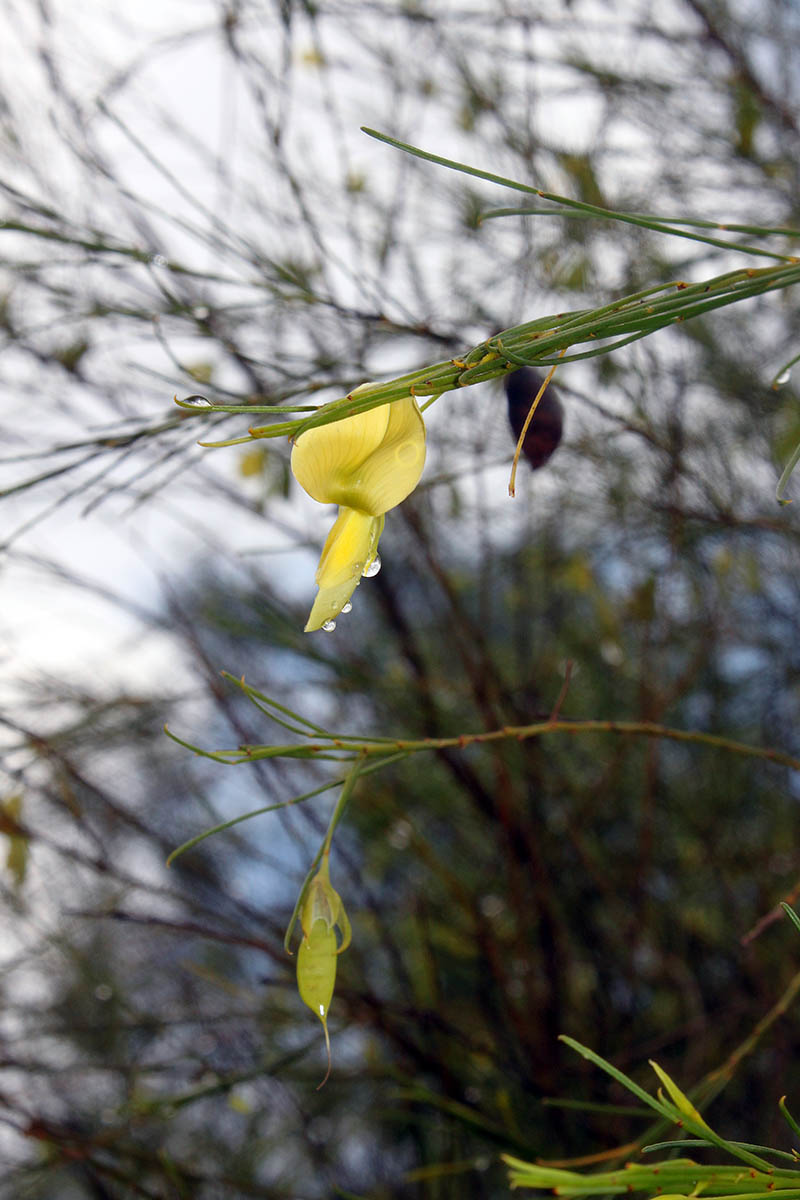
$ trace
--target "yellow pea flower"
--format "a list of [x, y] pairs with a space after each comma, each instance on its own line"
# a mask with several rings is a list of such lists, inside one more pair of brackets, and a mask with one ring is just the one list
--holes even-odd
[[[340, 511], [325, 543], [316, 575], [319, 590], [304, 630], [313, 631], [328, 625], [343, 610], [363, 575], [374, 573], [378, 543], [384, 524], [384, 514], [407, 497], [419, 481], [425, 461], [425, 425], [415, 399], [410, 396], [333, 423], [313, 428], [300, 435], [292, 450], [291, 467], [296, 479], [315, 501], [339, 504]], [[374, 385], [364, 384], [350, 395]]]

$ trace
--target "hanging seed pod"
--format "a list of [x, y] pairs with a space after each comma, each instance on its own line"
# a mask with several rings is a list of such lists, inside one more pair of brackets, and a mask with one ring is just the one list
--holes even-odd
[[[542, 396], [527, 431], [522, 447], [522, 454], [533, 469], [541, 468], [549, 459], [561, 441], [563, 429], [563, 409], [554, 387], [550, 383]], [[532, 368], [524, 367], [504, 377], [504, 386], [508, 400], [508, 418], [516, 440], [518, 440], [532, 404], [545, 378]]]
[[[331, 1051], [327, 1020], [335, 985], [338, 955], [349, 945], [351, 937], [350, 923], [340, 897], [330, 883], [328, 854], [326, 853], [319, 871], [310, 882], [300, 910], [300, 915], [303, 937], [298, 949], [297, 968], [298, 989], [301, 998], [320, 1020], [324, 1031], [328, 1063], [327, 1072], [319, 1087], [326, 1083], [331, 1071]], [[341, 943], [337, 945], [336, 926], [341, 934]]]
[[323, 1026], [328, 1060], [327, 1072], [319, 1087], [323, 1086], [331, 1072], [331, 1051], [327, 1020], [328, 1013], [334, 990], [337, 965], [337, 941], [334, 929], [321, 918], [314, 922], [309, 934], [304, 936], [298, 949], [297, 968], [298, 989], [301, 999], [319, 1018]]

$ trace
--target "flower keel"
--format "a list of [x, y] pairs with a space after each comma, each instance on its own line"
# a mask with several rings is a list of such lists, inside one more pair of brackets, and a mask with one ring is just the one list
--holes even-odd
[[306, 632], [318, 630], [327, 621], [334, 619], [349, 600], [363, 573], [374, 559], [384, 522], [383, 516], [375, 517], [351, 508], [342, 507], [325, 543], [316, 575], [316, 580], [319, 590], [305, 628]]
[[384, 514], [408, 496], [419, 480], [425, 462], [425, 426], [415, 399], [411, 396], [307, 431], [298, 438], [292, 453], [292, 470], [300, 485], [318, 502], [339, 504], [341, 510], [325, 543], [316, 576], [319, 591], [305, 628], [309, 632], [324, 627], [342, 611], [363, 575], [376, 558], [378, 542], [384, 523]]

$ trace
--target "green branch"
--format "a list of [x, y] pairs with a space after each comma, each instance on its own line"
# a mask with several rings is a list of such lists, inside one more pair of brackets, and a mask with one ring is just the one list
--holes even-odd
[[800, 771], [800, 759], [774, 748], [752, 745], [719, 735], [643, 722], [592, 719], [584, 720], [559, 720], [520, 726], [506, 726], [500, 729], [443, 737], [416, 739], [387, 738], [363, 739], [355, 735], [316, 734], [313, 741], [279, 745], [246, 744], [233, 749], [209, 752], [167, 731], [174, 741], [196, 753], [228, 765], [281, 757], [351, 761], [357, 758], [371, 759], [449, 749], [463, 749], [470, 746], [508, 741], [523, 741], [551, 735], [577, 735], [595, 732], [614, 735], [663, 739], [703, 746], [768, 761]]
[[[800, 238], [800, 230], [751, 226], [729, 226], [713, 222], [679, 218], [661, 218], [655, 215], [626, 213], [575, 200], [425, 151], [368, 127], [362, 127], [362, 132], [405, 153], [443, 167], [546, 200], [582, 216], [622, 222], [661, 233], [707, 244], [719, 248], [782, 260], [797, 262], [796, 258], [757, 247], [691, 232], [677, 227], [681, 225], [736, 231], [742, 230], [764, 236], [782, 235]], [[511, 210], [515, 216], [526, 210]], [[554, 210], [553, 215], [563, 215]]]
[[[314, 409], [311, 415], [248, 428], [247, 434], [226, 440], [200, 444], [217, 447], [247, 443], [255, 438], [296, 437], [310, 428], [330, 423], [409, 396], [435, 398], [446, 392], [495, 379], [525, 365], [544, 367], [604, 355], [633, 341], [723, 307], [800, 283], [800, 260], [790, 259], [777, 265], [763, 268], [743, 268], [694, 283], [679, 280], [654, 286], [591, 309], [548, 315], [507, 329], [472, 348], [466, 355], [441, 361], [389, 381], [379, 382]], [[288, 406], [217, 404], [201, 396], [175, 401], [184, 412], [197, 415], [221, 413], [251, 416], [255, 413], [285, 415]], [[287, 411], [309, 412], [308, 406]]]

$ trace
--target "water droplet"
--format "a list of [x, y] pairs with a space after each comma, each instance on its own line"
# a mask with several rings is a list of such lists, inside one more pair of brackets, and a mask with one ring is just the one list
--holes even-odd
[[104, 982], [96, 986], [94, 990], [94, 994], [97, 1000], [104, 1002], [110, 1000], [113, 994], [113, 988]]
[[381, 568], [381, 561], [380, 556], [376, 554], [370, 563], [366, 566], [362, 572], [363, 578], [371, 578], [377, 575]]
[[397, 820], [390, 830], [388, 836], [389, 842], [393, 849], [400, 850], [406, 849], [410, 843], [413, 833], [413, 827], [409, 822], [402, 818]]
[[205, 306], [197, 306], [193, 311], [194, 317], [198, 320], [206, 320], [210, 314], [210, 310]]
[[329, 619], [322, 623], [321, 627], [324, 631], [328, 632], [332, 632], [336, 627], [336, 622]]
[[778, 375], [775, 380], [775, 386], [782, 386], [788, 383], [791, 377], [791, 371], [788, 367]]
[[624, 653], [621, 647], [612, 639], [604, 639], [599, 646], [599, 653], [602, 658], [609, 666], [616, 667], [620, 666], [624, 660]]
[[161, 254], [155, 254], [151, 256], [151, 261], [154, 266], [161, 267], [166, 267], [168, 262], [167, 258]]
[[483, 896], [479, 902], [479, 906], [482, 914], [491, 920], [498, 918], [502, 913], [506, 907], [503, 899], [495, 894], [488, 894]]
[[346, 614], [352, 611], [352, 603], [348, 601], [343, 606], [341, 610], [341, 614]]

